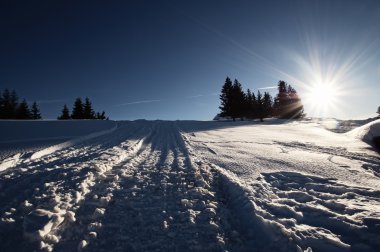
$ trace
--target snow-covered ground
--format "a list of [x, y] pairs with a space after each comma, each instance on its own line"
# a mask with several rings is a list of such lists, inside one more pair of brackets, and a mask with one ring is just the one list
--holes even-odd
[[[32, 155], [35, 152], [46, 149], [45, 151], [53, 151], [59, 148], [67, 147], [82, 139], [77, 137], [89, 137], [111, 131], [117, 127], [117, 122], [113, 121], [91, 120], [69, 120], [65, 121], [47, 120], [36, 120], [32, 121], [28, 120], [24, 121], [16, 120], [0, 120], [0, 160], [4, 160], [0, 166], [0, 171], [5, 169], [11, 164], [17, 161], [22, 156]], [[45, 149], [52, 146], [54, 148]]]
[[[0, 182], [0, 251], [78, 251], [330, 251], [378, 251], [380, 246], [380, 155], [368, 144], [362, 141], [359, 135], [371, 129], [376, 135], [378, 126], [372, 126], [340, 135], [326, 129], [320, 122], [306, 121], [287, 122], [280, 120], [268, 120], [263, 123], [255, 122], [139, 121], [117, 122], [112, 126], [89, 132], [84, 136], [52, 142], [44, 149], [31, 149], [9, 157], [5, 155], [1, 163]], [[6, 139], [15, 144], [17, 139]], [[57, 136], [73, 135], [68, 132]], [[8, 152], [5, 147], [0, 152]]]

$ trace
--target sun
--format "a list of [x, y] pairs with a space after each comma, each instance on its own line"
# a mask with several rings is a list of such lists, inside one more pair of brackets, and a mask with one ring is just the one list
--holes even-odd
[[307, 103], [312, 115], [324, 117], [332, 111], [337, 109], [339, 101], [338, 99], [339, 95], [338, 89], [336, 84], [332, 82], [315, 82], [314, 84], [310, 85], [307, 89], [306, 97], [305, 102]]
[[311, 104], [318, 107], [324, 107], [332, 105], [335, 101], [336, 97], [336, 89], [330, 84], [316, 84], [311, 88], [309, 97], [310, 101]]

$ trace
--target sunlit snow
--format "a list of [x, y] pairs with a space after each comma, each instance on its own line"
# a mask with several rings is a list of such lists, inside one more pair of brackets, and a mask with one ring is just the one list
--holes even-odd
[[[49, 135], [57, 125], [47, 122], [38, 122], [40, 129], [22, 140], [16, 136], [1, 139], [0, 190], [0, 251], [377, 251], [380, 245], [380, 161], [378, 152], [371, 146], [371, 137], [380, 136], [378, 120], [346, 133], [333, 133], [334, 123], [314, 120], [294, 121], [271, 119], [264, 122], [192, 121], [144, 121], [97, 122], [101, 126], [91, 127], [90, 122], [70, 122], [64, 131], [56, 130], [56, 136]], [[36, 122], [21, 122], [17, 127], [26, 129]], [[16, 122], [2, 122], [3, 129], [15, 127]], [[87, 131], [77, 132], [80, 123], [87, 123]]]

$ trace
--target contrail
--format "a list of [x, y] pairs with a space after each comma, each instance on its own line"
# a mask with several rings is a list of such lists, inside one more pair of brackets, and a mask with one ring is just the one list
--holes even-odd
[[276, 86], [268, 86], [266, 87], [257, 88], [260, 90], [267, 89], [275, 89], [278, 87]]
[[162, 100], [139, 100], [141, 101], [136, 101], [127, 103], [119, 104], [118, 106], [130, 105], [139, 104], [148, 103], [159, 102]]

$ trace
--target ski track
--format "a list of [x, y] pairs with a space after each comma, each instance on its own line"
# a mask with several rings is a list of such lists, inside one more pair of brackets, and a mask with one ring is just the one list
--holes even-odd
[[[299, 251], [356, 251], [376, 251], [380, 246], [380, 191], [363, 187], [350, 186], [336, 180], [294, 172], [279, 171], [262, 173], [257, 179], [250, 181], [241, 180], [233, 173], [201, 157], [198, 152], [204, 150], [217, 157], [219, 150], [208, 145], [222, 142], [196, 140], [196, 133], [184, 133], [177, 122], [155, 121], [120, 122], [116, 130], [108, 134], [89, 139], [39, 158], [31, 159], [32, 153], [24, 153], [14, 158], [10, 168], [0, 173], [0, 251]], [[379, 161], [376, 157], [361, 153], [350, 153], [345, 148], [331, 149], [310, 144], [276, 142], [284, 155], [295, 149], [299, 149], [329, 154], [328, 162], [343, 167], [334, 157], [350, 158], [364, 162], [363, 167], [378, 176]], [[231, 143], [269, 144], [249, 141], [231, 141]], [[198, 144], [202, 144], [202, 149], [196, 149]]]

